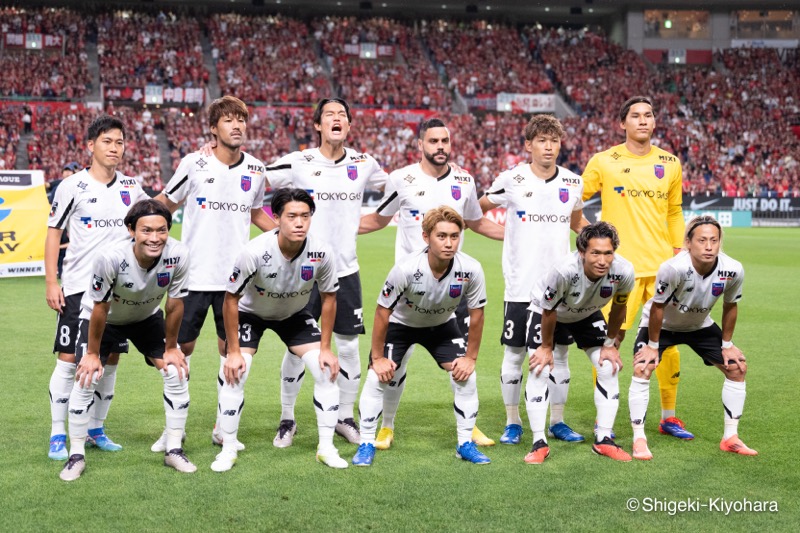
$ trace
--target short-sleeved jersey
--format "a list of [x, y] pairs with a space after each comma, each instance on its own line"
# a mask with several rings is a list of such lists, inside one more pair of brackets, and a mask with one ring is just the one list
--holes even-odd
[[465, 219], [471, 221], [478, 220], [483, 216], [477, 196], [475, 180], [472, 176], [463, 171], [454, 172], [450, 167], [442, 177], [435, 178], [425, 173], [418, 162], [395, 171], [390, 174], [388, 179], [383, 199], [376, 212], [382, 216], [392, 216], [399, 212], [398, 229], [396, 236], [396, 261], [427, 246], [422, 237], [422, 223], [426, 212], [441, 205], [446, 205], [453, 208]]
[[533, 173], [530, 164], [525, 163], [501, 173], [495, 180], [486, 195], [493, 204], [506, 208], [505, 237], [503, 245], [502, 265], [505, 282], [504, 300], [511, 302], [529, 302], [534, 283], [545, 275], [555, 263], [570, 252], [570, 225], [573, 212], [582, 210], [583, 181], [579, 176], [559, 166], [554, 176], [544, 181]]
[[135, 257], [132, 242], [125, 243], [99, 255], [94, 264], [91, 276], [91, 285], [84, 294], [81, 303], [80, 319], [90, 319], [94, 303], [110, 302], [107, 324], [124, 325], [139, 322], [157, 312], [164, 295], [168, 294], [170, 298], [183, 298], [188, 292], [187, 279], [190, 270], [188, 248], [179, 241], [169, 238], [158, 261], [149, 269], [142, 268]]
[[87, 170], [83, 170], [63, 180], [56, 191], [48, 222], [49, 227], [69, 231], [70, 243], [65, 256], [61, 278], [63, 291], [66, 296], [86, 291], [94, 261], [99, 251], [130, 240], [130, 235], [124, 223], [124, 219], [130, 207], [135, 203], [149, 197], [135, 179], [117, 172], [113, 180], [107, 184], [98, 181], [91, 177]]
[[653, 145], [649, 154], [645, 156], [634, 155], [622, 144], [592, 156], [584, 171], [584, 201], [601, 190], [602, 219], [613, 224], [617, 229], [620, 240], [619, 253], [634, 263], [637, 277], [650, 277], [655, 275], [661, 263], [673, 256], [673, 249], [682, 246], [685, 225], [681, 208], [682, 198], [682, 173], [680, 161], [677, 157]]
[[321, 292], [336, 292], [339, 287], [335, 258], [329, 246], [314, 236], [308, 235], [299, 253], [291, 259], [287, 259], [280, 250], [278, 242], [278, 229], [260, 235], [247, 244], [236, 260], [227, 285], [227, 291], [233, 294], [242, 296], [239, 302], [239, 309], [257, 316], [265, 320], [283, 320], [295, 314], [304, 308], [308, 302], [315, 282]]
[[741, 300], [744, 276], [744, 270], [742, 264], [723, 253], [719, 253], [717, 263], [709, 275], [704, 277], [697, 273], [693, 266], [689, 252], [683, 250], [673, 258], [663, 263], [657, 272], [654, 297], [643, 306], [640, 327], [648, 327], [652, 301], [665, 304], [664, 308], [662, 327], [670, 331], [683, 332], [695, 331], [712, 325], [714, 322], [709, 313], [721, 295], [725, 303], [734, 303]]
[[453, 318], [460, 301], [465, 298], [469, 309], [483, 308], [486, 304], [486, 290], [483, 269], [478, 261], [462, 252], [456, 253], [445, 273], [437, 280], [431, 270], [426, 248], [396, 263], [387, 277], [377, 302], [379, 305], [393, 310], [389, 321], [412, 327], [433, 327], [444, 323]]
[[335, 252], [339, 278], [359, 271], [356, 249], [356, 241], [365, 189], [381, 189], [385, 185], [387, 174], [372, 156], [347, 148], [343, 157], [335, 161], [327, 159], [317, 147], [288, 154], [266, 168], [266, 178], [271, 188], [295, 187], [307, 190], [314, 200], [316, 209], [309, 233], [332, 245]]
[[193, 291], [223, 291], [234, 260], [250, 239], [251, 210], [263, 208], [265, 188], [264, 167], [260, 161], [243, 151], [240, 160], [234, 165], [226, 165], [213, 156], [205, 156], [199, 153], [192, 153], [183, 158], [178, 168], [164, 189], [165, 196], [174, 203], [183, 203], [182, 239], [192, 254], [193, 268], [189, 275], [189, 289]]
[[584, 266], [580, 254], [576, 251], [558, 262], [545, 276], [536, 282], [531, 297], [531, 310], [541, 314], [543, 310], [556, 310], [558, 322], [569, 323], [577, 322], [600, 310], [617, 295], [628, 295], [635, 285], [635, 274], [633, 265], [619, 254], [615, 255], [608, 274], [593, 283], [584, 273]]

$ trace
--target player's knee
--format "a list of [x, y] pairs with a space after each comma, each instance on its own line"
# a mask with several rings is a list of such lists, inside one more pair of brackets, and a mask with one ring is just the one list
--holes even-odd
[[746, 366], [742, 369], [736, 366], [729, 366], [728, 370], [723, 368], [723, 372], [725, 375], [725, 377], [731, 381], [737, 382], [741, 382], [745, 381], [746, 371]]
[[568, 368], [568, 356], [569, 346], [567, 345], [556, 344], [553, 350], [553, 357], [555, 366], [564, 367]]
[[477, 383], [476, 372], [473, 371], [471, 375], [467, 379], [463, 381], [457, 381], [452, 377], [452, 373], [450, 374], [451, 380], [455, 385], [459, 393], [464, 394], [473, 394], [477, 393]]
[[339, 359], [353, 359], [358, 360], [359, 348], [359, 344], [358, 335], [345, 335], [333, 334], [338, 352]]

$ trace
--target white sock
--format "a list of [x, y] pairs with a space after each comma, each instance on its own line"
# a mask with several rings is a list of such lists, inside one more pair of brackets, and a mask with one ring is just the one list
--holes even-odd
[[596, 442], [600, 442], [606, 437], [611, 438], [612, 431], [619, 405], [619, 373], [614, 374], [614, 367], [610, 362], [604, 361], [603, 365], [599, 366], [600, 347], [594, 347], [586, 350], [588, 356], [597, 373], [597, 378], [594, 391], [594, 400], [597, 412], [596, 416], [597, 426]]
[[241, 375], [238, 383], [232, 385], [224, 381], [223, 369], [221, 366], [219, 375], [223, 380], [223, 384], [220, 388], [218, 403], [218, 412], [220, 423], [219, 427], [221, 431], [223, 445], [223, 449], [230, 451], [236, 451], [237, 435], [242, 411], [244, 404], [244, 387], [252, 365], [253, 355], [246, 353], [241, 353], [246, 363], [246, 369]]
[[286, 350], [284, 356], [281, 367], [281, 403], [282, 407], [281, 420], [295, 420], [294, 408], [300, 391], [305, 372], [305, 366], [301, 358]]
[[166, 419], [166, 428], [167, 436], [166, 451], [182, 447], [181, 443], [187, 420], [190, 401], [188, 385], [188, 378], [181, 380], [176, 367], [170, 364], [162, 374], [164, 385], [164, 404]]
[[650, 381], [632, 376], [631, 384], [629, 390], [629, 407], [631, 424], [633, 431], [633, 439], [645, 438], [644, 426], [649, 400], [649, 389]]
[[114, 394], [116, 379], [117, 365], [105, 364], [103, 375], [99, 381], [94, 393], [94, 403], [90, 411], [90, 418], [89, 429], [93, 429], [102, 428], [107, 417]]
[[374, 444], [375, 442], [378, 420], [381, 415], [381, 406], [385, 404], [385, 393], [389, 388], [387, 384], [381, 383], [376, 373], [369, 368], [365, 382], [359, 401], [360, 425], [361, 444]]
[[[217, 384], [218, 399], [219, 397], [220, 390], [224, 382], [224, 380], [221, 375], [221, 373], [218, 373]], [[216, 412], [215, 429], [216, 431], [220, 426], [220, 413], [219, 408]], [[220, 354], [220, 368], [222, 368], [224, 364], [226, 357]]]
[[550, 381], [549, 385], [550, 395], [550, 427], [563, 421], [563, 416], [565, 405], [567, 401], [570, 380], [571, 376], [568, 364], [568, 357], [569, 345], [556, 345], [553, 350], [554, 366], [550, 373]]
[[407, 366], [416, 345], [412, 345], [404, 355], [400, 365], [395, 370], [392, 380], [383, 387], [384, 392], [382, 409], [383, 409], [382, 427], [393, 429], [396, 415], [403, 392], [405, 387], [407, 375]]
[[477, 386], [476, 372], [473, 372], [466, 381], [455, 381], [450, 373], [451, 386], [454, 393], [454, 412], [456, 420], [458, 443], [459, 446], [472, 440], [472, 434], [478, 413], [479, 405]]
[[519, 402], [521, 390], [522, 374], [521, 368], [526, 352], [525, 347], [504, 346], [504, 353], [501, 368], [501, 374], [500, 378], [501, 386], [501, 392], [505, 406], [506, 406], [507, 418], [506, 424], [516, 424], [521, 425], [522, 421], [519, 415]]
[[66, 422], [68, 414], [70, 394], [73, 388], [77, 364], [57, 359], [55, 367], [51, 376], [49, 387], [49, 391], [51, 411], [51, 437], [55, 435], [66, 435]]
[[661, 419], [664, 420], [671, 417], [675, 417], [676, 411], [674, 410], [675, 409], [671, 410], [662, 409], [661, 413]]
[[338, 418], [339, 406], [339, 387], [330, 380], [330, 370], [326, 367], [323, 372], [319, 367], [319, 349], [308, 351], [301, 359], [314, 378], [314, 391], [313, 402], [317, 418], [319, 437], [319, 450], [333, 448], [333, 435]]
[[549, 382], [549, 366], [545, 365], [541, 373], [537, 377], [534, 371], [529, 372], [526, 385], [525, 399], [525, 403], [533, 438], [534, 443], [540, 440], [547, 442], [545, 431], [545, 425], [549, 399], [548, 380]]
[[361, 367], [359, 351], [359, 335], [344, 335], [334, 334], [338, 355], [340, 370], [337, 382], [339, 389], [339, 410], [338, 419], [343, 420], [354, 417], [354, 406], [358, 394], [361, 376]]
[[746, 395], [746, 382], [735, 382], [726, 378], [723, 385], [722, 392], [722, 401], [724, 409], [724, 433], [723, 440], [738, 434], [738, 424], [743, 412]]
[[94, 392], [97, 382], [93, 380], [88, 388], [82, 388], [76, 381], [70, 394], [69, 407], [69, 427], [70, 455], [85, 455], [85, 442], [88, 435], [88, 427], [90, 418], [89, 411], [94, 400]]

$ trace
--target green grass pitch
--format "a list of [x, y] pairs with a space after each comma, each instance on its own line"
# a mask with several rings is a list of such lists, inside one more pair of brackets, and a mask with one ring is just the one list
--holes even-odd
[[[89, 449], [84, 477], [68, 485], [57, 478], [63, 464], [46, 458], [49, 429], [48, 384], [54, 361], [51, 351], [55, 320], [45, 303], [43, 278], [8, 279], [0, 282], [2, 451], [0, 461], [0, 527], [6, 531], [272, 531], [439, 531], [590, 530], [725, 531], [792, 530], [800, 523], [796, 437], [800, 367], [792, 332], [800, 323], [797, 281], [800, 250], [798, 229], [730, 229], [724, 241], [725, 251], [746, 265], [745, 294], [734, 339], [749, 358], [748, 395], [740, 430], [744, 441], [761, 454], [751, 459], [718, 451], [722, 431], [721, 372], [706, 367], [688, 348], [682, 349], [682, 374], [677, 411], [698, 438], [688, 443], [656, 434], [659, 406], [656, 383], [652, 384], [647, 428], [654, 461], [620, 464], [591, 454], [590, 445], [551, 441], [552, 456], [540, 467], [521, 462], [531, 443], [527, 427], [521, 445], [485, 448], [493, 463], [482, 467], [455, 459], [455, 427], [449, 381], [424, 350], [416, 350], [397, 421], [396, 442], [391, 450], [378, 453], [373, 467], [336, 471], [315, 463], [316, 425], [311, 401], [312, 383], [304, 384], [297, 411], [299, 430], [293, 447], [280, 450], [271, 445], [280, 414], [279, 367], [283, 349], [274, 333], [264, 337], [246, 388], [246, 403], [239, 435], [247, 447], [232, 471], [219, 475], [208, 468], [218, 450], [209, 440], [216, 406], [215, 378], [219, 363], [211, 323], [207, 324], [192, 361], [191, 406], [185, 449], [200, 471], [188, 476], [163, 467], [161, 457], [148, 450], [163, 428], [162, 380], [135, 352], [123, 357], [106, 430], [125, 450], [111, 454]], [[478, 426], [497, 440], [506, 421], [499, 386], [502, 301], [501, 244], [468, 233], [464, 249], [481, 261], [487, 274], [489, 298], [484, 339], [477, 369], [481, 404]], [[367, 329], [370, 333], [375, 299], [394, 256], [394, 231], [389, 229], [359, 239]], [[589, 436], [594, 420], [590, 366], [583, 352], [571, 350], [572, 385], [565, 419], [577, 430]], [[620, 407], [616, 427], [619, 443], [630, 452], [627, 394], [630, 378], [632, 334], [624, 344]], [[777, 501], [778, 512], [752, 512], [753, 503]], [[357, 448], [336, 437], [341, 456], [350, 459]], [[363, 335], [360, 347], [365, 368], [369, 339]], [[641, 505], [638, 511], [628, 510], [632, 498]]]

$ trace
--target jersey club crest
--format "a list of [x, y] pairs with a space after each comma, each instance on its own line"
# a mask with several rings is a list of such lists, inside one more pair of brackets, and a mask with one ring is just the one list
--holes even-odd
[[128, 191], [120, 191], [120, 195], [123, 203], [126, 207], [131, 205], [131, 201], [130, 192]]
[[165, 287], [169, 284], [170, 280], [170, 274], [167, 272], [163, 273], [157, 273], [157, 283], [159, 287]]
[[712, 295], [716, 297], [720, 296], [723, 293], [725, 284], [723, 283], [712, 283]]
[[563, 203], [567, 203], [569, 200], [569, 192], [567, 188], [559, 188], [559, 200]]
[[462, 285], [460, 284], [452, 284], [449, 288], [449, 296], [453, 298], [455, 298], [461, 296], [462, 290]]
[[660, 165], [654, 165], [654, 172], [655, 176], [659, 179], [663, 178], [665, 174], [665, 171], [664, 166], [659, 164]]
[[348, 165], [347, 168], [347, 175], [350, 180], [354, 181], [358, 178], [358, 174], [357, 167], [356, 165]]
[[453, 185], [452, 187], [451, 185], [451, 193], [454, 200], [460, 200], [461, 196], [461, 187], [457, 185]]
[[252, 183], [251, 182], [251, 177], [249, 176], [242, 175], [240, 184], [243, 191], [246, 192], [250, 191]]
[[607, 298], [611, 296], [612, 292], [612, 287], [608, 286], [602, 286], [600, 289], [600, 296], [603, 298]]
[[300, 275], [302, 280], [307, 281], [311, 280], [313, 278], [314, 272], [314, 267], [305, 265], [301, 267], [301, 273]]

